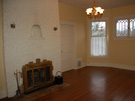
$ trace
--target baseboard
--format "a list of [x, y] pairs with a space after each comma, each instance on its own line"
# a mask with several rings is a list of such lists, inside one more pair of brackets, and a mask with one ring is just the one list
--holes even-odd
[[88, 63], [82, 63], [82, 65], [76, 68], [78, 69], [82, 68], [88, 65], [86, 64]]
[[124, 65], [116, 64], [102, 63], [88, 63], [87, 66], [99, 66], [110, 67], [122, 69], [130, 70], [135, 71], [135, 66]]
[[0, 99], [7, 97], [7, 93], [4, 89], [3, 91], [0, 91]]
[[88, 63], [83, 63], [81, 67], [82, 68], [88, 65], [86, 64]]

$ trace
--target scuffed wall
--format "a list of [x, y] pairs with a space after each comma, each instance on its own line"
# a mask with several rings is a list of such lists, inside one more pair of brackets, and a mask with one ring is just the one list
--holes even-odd
[[[54, 71], [54, 75], [56, 71], [61, 70], [61, 63], [60, 42], [60, 38], [59, 23], [58, 4], [58, 0], [3, 0], [3, 10], [4, 30], [4, 49], [5, 63], [6, 75], [7, 83], [8, 97], [14, 96], [17, 88], [15, 79], [14, 72], [16, 69], [21, 71], [22, 70], [22, 66], [26, 64], [31, 61], [35, 61], [36, 58], [40, 58], [41, 60], [46, 59], [53, 61]], [[41, 27], [42, 36], [39, 37], [35, 35], [37, 37], [32, 37], [31, 35], [33, 25], [37, 25]], [[15, 24], [15, 28], [11, 28], [10, 24]], [[58, 30], [56, 31], [53, 30], [54, 27], [58, 27]]]

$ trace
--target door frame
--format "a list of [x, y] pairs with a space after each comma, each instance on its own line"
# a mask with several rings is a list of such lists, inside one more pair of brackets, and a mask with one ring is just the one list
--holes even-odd
[[[74, 47], [73, 55], [74, 53], [73, 61], [74, 59], [73, 66], [74, 68], [72, 69], [77, 69], [77, 54], [76, 50], [77, 52], [76, 48], [77, 50], [76, 45], [76, 23], [64, 21], [60, 21], [60, 26], [63, 25], [70, 25], [74, 26], [74, 44], [73, 42], [74, 46]], [[61, 38], [61, 32], [60, 33], [60, 40]], [[60, 29], [61, 30], [61, 26]], [[62, 59], [61, 60], [62, 62]], [[63, 72], [63, 71], [62, 70], [62, 72]]]

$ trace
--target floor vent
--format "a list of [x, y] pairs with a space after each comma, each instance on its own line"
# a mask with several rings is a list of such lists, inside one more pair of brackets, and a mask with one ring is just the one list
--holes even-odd
[[82, 66], [82, 61], [83, 60], [79, 59], [78, 60], [77, 66], [80, 67]]

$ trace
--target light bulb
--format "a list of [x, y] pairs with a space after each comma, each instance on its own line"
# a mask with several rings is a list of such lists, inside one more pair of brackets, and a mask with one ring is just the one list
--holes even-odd
[[87, 15], [88, 14], [92, 13], [93, 8], [89, 8], [87, 9], [86, 10]]

